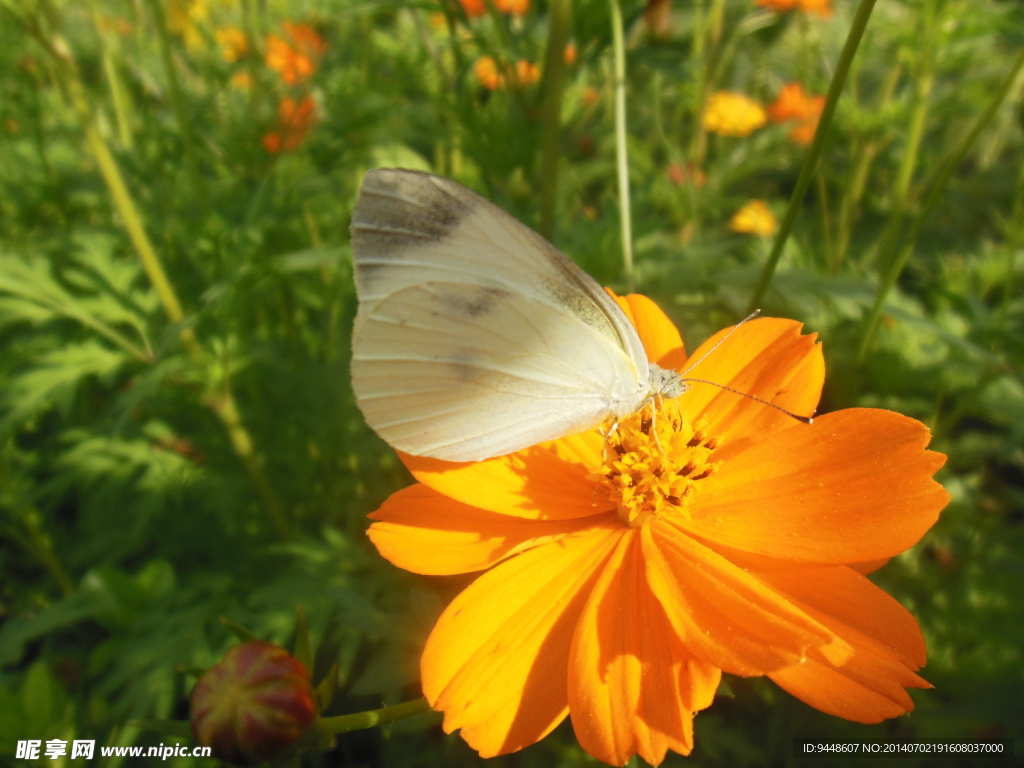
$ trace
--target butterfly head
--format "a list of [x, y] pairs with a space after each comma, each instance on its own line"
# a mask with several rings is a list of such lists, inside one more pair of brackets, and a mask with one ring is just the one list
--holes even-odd
[[677, 371], [662, 368], [652, 362], [649, 366], [648, 385], [648, 398], [657, 398], [674, 399], [689, 390], [689, 384]]

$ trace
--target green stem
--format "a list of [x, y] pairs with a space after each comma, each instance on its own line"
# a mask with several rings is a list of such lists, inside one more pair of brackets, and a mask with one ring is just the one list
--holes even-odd
[[931, 91], [934, 83], [935, 37], [938, 26], [934, 2], [928, 2], [926, 6], [923, 35], [924, 41], [921, 66], [916, 82], [915, 97], [904, 150], [890, 198], [890, 215], [879, 241], [877, 256], [880, 270], [885, 271], [891, 264], [897, 246], [908, 203], [908, 195], [918, 161], [929, 107]]
[[340, 734], [391, 723], [406, 717], [431, 711], [431, 708], [425, 697], [415, 700], [375, 710], [346, 715], [322, 718], [318, 722], [318, 727], [324, 732], [331, 734]]
[[[715, 74], [718, 65], [725, 7], [724, 0], [713, 0], [706, 22], [706, 28], [700, 29], [699, 48], [700, 55], [706, 54], [704, 72], [701, 78], [695, 114], [695, 125], [690, 154], [691, 163], [695, 170], [703, 165], [707, 149], [707, 133], [703, 127], [702, 118], [704, 106], [707, 96], [715, 81]], [[695, 58], [698, 53], [695, 40]]]
[[826, 256], [826, 264], [831, 265], [834, 259], [833, 252], [834, 245], [831, 228], [831, 222], [826, 181], [823, 169], [819, 167], [818, 171], [816, 175], [817, 181], [817, 188], [822, 221], [823, 234]]
[[985, 129], [1000, 107], [1018, 74], [1024, 66], [1024, 49], [1022, 49], [986, 110], [978, 117], [970, 132], [962, 139], [955, 152], [947, 160], [939, 172], [924, 204], [917, 216], [898, 256], [880, 279], [874, 303], [858, 351], [857, 362], [862, 361], [872, 341], [886, 299], [913, 253], [913, 249], [931, 214], [938, 204], [948, 182], [980, 134]]
[[542, 115], [542, 145], [540, 199], [540, 234], [549, 240], [553, 240], [557, 194], [557, 180], [560, 161], [561, 114], [566, 70], [564, 55], [572, 12], [572, 0], [553, 0], [549, 12], [549, 31], [544, 69], [544, 97]]
[[172, 108], [177, 122], [182, 143], [182, 148], [186, 163], [193, 178], [200, 208], [206, 209], [206, 189], [193, 142], [191, 127], [188, 121], [173, 56], [172, 42], [159, 0], [150, 0], [151, 9], [158, 32], [158, 41], [168, 83], [168, 92]]
[[[18, 542], [45, 567], [57, 583], [63, 596], [67, 597], [75, 591], [75, 584], [58, 559], [50, 537], [43, 529], [39, 514], [34, 508], [13, 515], [16, 521], [8, 531], [9, 535]], [[21, 530], [16, 530], [19, 522]]]
[[770, 284], [785, 244], [790, 234], [815, 171], [823, 147], [824, 141], [853, 60], [877, 0], [861, 0], [839, 59], [827, 96], [812, 143], [804, 162], [790, 201], [767, 261], [749, 304], [749, 312], [758, 308]]
[[[835, 259], [830, 265], [830, 272], [834, 274], [838, 273], [846, 259], [852, 233], [853, 220], [863, 195], [871, 168], [883, 144], [880, 139], [859, 139], [855, 144], [853, 155], [854, 159], [848, 182], [844, 186], [844, 191], [838, 216], [836, 245], [833, 254]], [[890, 104], [901, 73], [901, 65], [898, 60], [890, 71], [883, 85], [877, 111], [881, 115]], [[851, 98], [855, 99], [853, 95], [855, 80], [851, 74]]]
[[625, 50], [622, 15], [618, 0], [610, 0], [613, 41], [614, 65], [615, 120], [616, 150], [620, 207], [620, 214], [624, 275], [627, 291], [632, 292], [635, 286], [633, 264], [630, 197], [626, 121], [626, 75]]
[[102, 51], [102, 61], [116, 116], [121, 146], [127, 151], [131, 151], [133, 144], [133, 138], [131, 129], [129, 97], [119, 74], [116, 57], [116, 49], [108, 32], [104, 30], [99, 11], [97, 0], [89, 0], [90, 12], [93, 24], [100, 40]]

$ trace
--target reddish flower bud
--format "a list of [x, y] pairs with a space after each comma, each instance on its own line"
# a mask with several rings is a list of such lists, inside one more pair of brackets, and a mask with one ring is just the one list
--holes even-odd
[[278, 757], [301, 739], [317, 715], [308, 673], [303, 664], [281, 648], [269, 643], [254, 641], [233, 646], [218, 663], [206, 671], [198, 681], [191, 695], [191, 725], [193, 737], [198, 745], [211, 747], [214, 756], [237, 765], [250, 765]]

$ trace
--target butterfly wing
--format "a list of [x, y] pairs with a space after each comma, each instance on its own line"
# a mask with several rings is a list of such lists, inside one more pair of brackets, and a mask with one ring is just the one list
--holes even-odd
[[633, 410], [646, 392], [647, 361], [638, 336], [621, 310], [599, 285], [540, 236], [470, 190], [446, 179], [413, 171], [383, 169], [367, 173], [353, 217], [352, 238], [356, 285], [360, 303], [353, 338], [353, 388], [367, 421], [391, 445], [406, 452], [450, 460], [478, 460], [586, 429], [612, 414]]

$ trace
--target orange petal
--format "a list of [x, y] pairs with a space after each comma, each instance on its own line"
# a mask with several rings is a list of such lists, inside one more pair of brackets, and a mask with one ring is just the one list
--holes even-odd
[[863, 562], [846, 564], [851, 568], [860, 574], [867, 575], [872, 573], [880, 569], [890, 562], [891, 558], [882, 558]]
[[449, 462], [421, 456], [413, 456], [399, 452], [399, 456], [418, 481], [448, 497], [483, 510], [511, 516], [537, 520], [557, 520], [592, 516], [614, 508], [606, 501], [594, 502], [595, 482], [587, 480], [588, 471], [580, 464], [566, 461], [545, 447], [535, 446], [518, 452], [477, 462]]
[[779, 559], [823, 563], [853, 563], [893, 556], [914, 545], [935, 521], [950, 497], [930, 476], [946, 461], [944, 455], [924, 450], [931, 435], [922, 423], [894, 412], [874, 409], [849, 409], [819, 417], [813, 425], [798, 425], [724, 460], [717, 473], [702, 481], [691, 508], [692, 518], [679, 525], [696, 536], [730, 547]]
[[486, 572], [455, 599], [444, 612], [428, 639], [421, 661], [423, 692], [434, 709], [444, 711], [444, 730], [449, 733], [461, 727], [463, 738], [485, 758], [515, 751], [540, 740], [563, 720], [568, 711], [567, 682], [569, 651], [577, 621], [590, 590], [624, 530], [620, 524], [598, 527], [565, 541], [534, 548]]
[[849, 648], [830, 631], [771, 588], [744, 570], [695, 540], [671, 523], [662, 519], [642, 527], [643, 545], [649, 583], [687, 649], [702, 661], [734, 674], [752, 676], [790, 666], [805, 658], [810, 650], [819, 648], [838, 664], [849, 655]]
[[487, 512], [453, 500], [421, 484], [416, 484], [393, 494], [370, 518], [376, 521], [368, 530], [368, 535], [382, 556], [398, 567], [417, 573], [431, 575], [448, 575], [484, 570], [513, 555], [593, 526], [607, 517], [576, 518], [565, 521], [534, 521]]
[[685, 350], [682, 338], [677, 328], [662, 310], [649, 298], [640, 294], [631, 294], [620, 297], [609, 291], [636, 329], [646, 352], [649, 362], [658, 363], [670, 353], [681, 355], [685, 360]]
[[570, 653], [569, 684], [569, 705], [574, 730], [581, 746], [592, 755], [609, 764], [623, 766], [638, 752], [648, 764], [658, 766], [669, 749], [688, 755], [693, 747], [692, 713], [711, 704], [720, 679], [720, 670], [697, 661], [686, 651], [647, 584], [639, 532], [631, 529], [621, 540], [598, 581], [579, 620]]
[[783, 688], [806, 703], [827, 713], [862, 723], [874, 723], [912, 711], [914, 704], [904, 688], [929, 688], [930, 684], [910, 670], [890, 647], [809, 607], [809, 611], [817, 616], [853, 648], [853, 656], [839, 667], [814, 653], [805, 663], [771, 673], [770, 677]]
[[[703, 343], [689, 359], [686, 366], [692, 366], [708, 352], [708, 357], [691, 369], [683, 368], [685, 377], [712, 382], [761, 398], [799, 415], [811, 415], [817, 406], [824, 380], [824, 360], [815, 334], [801, 335], [801, 324], [795, 321], [772, 318], [761, 318], [742, 324], [718, 349], [710, 350], [732, 330], [726, 328]], [[724, 444], [723, 457], [752, 443], [762, 441], [770, 434], [800, 426], [799, 422], [773, 408], [705, 383], [695, 382], [677, 401], [693, 420], [702, 415], [709, 420], [708, 431]]]
[[[770, 678], [786, 691], [813, 707], [829, 714], [865, 724], [872, 724], [907, 713], [914, 708], [913, 702], [902, 687], [889, 679], [884, 668], [878, 666], [879, 660], [866, 660], [862, 655], [840, 669], [811, 659], [802, 664], [768, 674]], [[920, 678], [907, 671], [906, 673], [921, 683], [905, 682], [908, 687], [930, 687]], [[859, 673], [854, 667], [862, 667], [875, 674]]]

